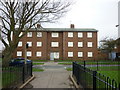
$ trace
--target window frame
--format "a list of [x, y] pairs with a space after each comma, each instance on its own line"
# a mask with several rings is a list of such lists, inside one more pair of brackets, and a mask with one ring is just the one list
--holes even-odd
[[27, 37], [32, 37], [32, 32], [27, 32]]
[[[78, 47], [83, 47], [83, 42], [78, 42]], [[79, 45], [79, 43], [80, 43], [80, 44]]]
[[73, 37], [73, 35], [74, 37], [73, 32], [68, 32], [68, 37]]
[[[31, 57], [32, 55], [32, 51], [27, 51], [26, 54], [27, 57]], [[28, 55], [29, 54], [31, 55]]]
[[32, 42], [31, 41], [27, 41], [28, 47], [32, 47]]
[[74, 55], [74, 53], [72, 52], [68, 52], [68, 57], [73, 57]]
[[93, 33], [91, 32], [87, 32], [87, 38], [92, 38], [93, 37]]
[[[59, 47], [59, 42], [51, 42], [51, 47]], [[55, 44], [56, 43], [56, 45]], [[53, 45], [54, 44], [54, 45]]]
[[37, 46], [36, 44], [37, 47], [42, 47], [42, 42], [37, 42]]
[[87, 47], [93, 47], [93, 42], [87, 42]]
[[87, 54], [88, 58], [92, 58], [93, 56], [93, 52], [88, 52]]
[[83, 52], [78, 52], [78, 57], [82, 58], [83, 56]]
[[18, 47], [22, 47], [23, 45], [22, 41], [19, 41], [18, 46]]
[[68, 47], [73, 47], [74, 45], [74, 43], [72, 42], [68, 42]]
[[[16, 56], [22, 56], [22, 51], [17, 51], [17, 55]], [[20, 55], [18, 55], [18, 54], [19, 54]]]
[[[59, 33], [57, 32], [52, 32], [51, 35], [51, 37], [56, 38], [54, 37], [59, 37]], [[54, 35], [55, 34], [57, 35]]]
[[36, 53], [36, 57], [41, 57], [42, 56], [42, 52], [41, 51], [37, 51]]
[[[37, 32], [37, 37], [42, 37], [42, 32]], [[39, 33], [41, 34], [38, 34]]]
[[78, 32], [78, 38], [83, 38], [83, 32]]

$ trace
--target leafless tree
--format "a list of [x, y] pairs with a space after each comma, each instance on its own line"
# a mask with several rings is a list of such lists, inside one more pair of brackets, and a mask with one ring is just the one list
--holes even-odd
[[[0, 35], [0, 38], [5, 47], [5, 50], [3, 52], [3, 65], [7, 65], [9, 60], [11, 59], [14, 52], [18, 45], [20, 39], [33, 27], [38, 23], [53, 22], [54, 22], [63, 16], [68, 11], [69, 7], [71, 4], [72, 3], [66, 0], [22, 0], [24, 1], [18, 0], [0, 0], [0, 17], [2, 24], [2, 28], [0, 29], [2, 33], [2, 35]], [[23, 30], [25, 30], [24, 31], [23, 35], [19, 36], [20, 34]], [[13, 37], [11, 39], [11, 36], [13, 33]], [[6, 40], [5, 37], [2, 36], [6, 36]], [[17, 25], [17, 29], [16, 27]]]

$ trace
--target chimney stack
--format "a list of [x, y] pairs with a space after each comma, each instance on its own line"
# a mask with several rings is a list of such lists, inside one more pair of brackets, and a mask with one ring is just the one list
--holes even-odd
[[37, 24], [37, 28], [41, 28], [41, 24]]
[[71, 23], [70, 28], [75, 28], [75, 26], [76, 25], [72, 24]]

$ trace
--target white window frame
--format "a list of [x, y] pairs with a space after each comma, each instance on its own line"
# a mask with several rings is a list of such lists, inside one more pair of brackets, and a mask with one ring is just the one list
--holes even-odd
[[17, 56], [22, 56], [22, 51], [17, 51]]
[[59, 52], [54, 52], [54, 57], [55, 59], [59, 59]]
[[73, 32], [68, 32], [68, 37], [73, 37]]
[[59, 42], [51, 42], [51, 47], [59, 47]]
[[93, 57], [93, 52], [88, 52], [88, 57]]
[[42, 46], [42, 42], [37, 42], [37, 47], [41, 47]]
[[73, 52], [68, 52], [68, 57], [73, 57]]
[[78, 42], [78, 47], [83, 47], [83, 42]]
[[83, 57], [83, 52], [78, 52], [78, 57]]
[[22, 41], [19, 41], [18, 46], [18, 47], [22, 47]]
[[83, 38], [83, 33], [82, 32], [78, 32], [78, 38]]
[[26, 57], [31, 57], [32, 56], [32, 52], [31, 51], [27, 51], [26, 55], [28, 56]]
[[36, 56], [39, 57], [43, 56], [42, 55], [42, 52], [38, 51], [37, 53], [36, 51]]
[[51, 33], [52, 35], [50, 36], [55, 37], [59, 37], [59, 33], [57, 32], [53, 32]]
[[42, 32], [37, 32], [37, 37], [42, 37]]
[[93, 47], [93, 43], [91, 42], [87, 42], [87, 47]]
[[93, 33], [91, 32], [87, 32], [87, 38], [92, 38], [93, 37]]
[[27, 35], [27, 37], [32, 37], [32, 32], [28, 32]]
[[68, 47], [73, 47], [73, 42], [68, 42]]
[[32, 42], [28, 42], [27, 41], [28, 47], [32, 47]]

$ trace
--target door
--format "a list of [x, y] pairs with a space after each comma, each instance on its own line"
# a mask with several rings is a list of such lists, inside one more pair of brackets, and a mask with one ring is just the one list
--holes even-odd
[[54, 52], [50, 53], [50, 59], [51, 61], [54, 60], [54, 53], [52, 53]]

